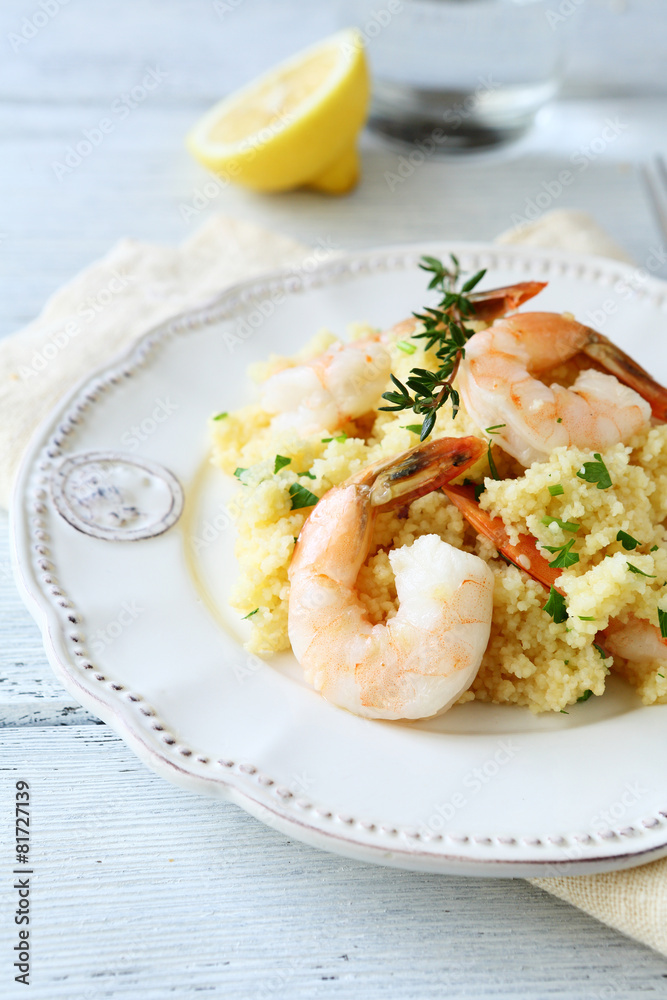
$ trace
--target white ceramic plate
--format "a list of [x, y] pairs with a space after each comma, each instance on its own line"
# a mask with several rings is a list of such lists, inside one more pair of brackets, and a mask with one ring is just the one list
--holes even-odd
[[[246, 365], [272, 351], [293, 352], [323, 324], [340, 333], [352, 319], [388, 326], [424, 303], [425, 275], [415, 266], [421, 253], [458, 254], [466, 271], [488, 267], [485, 288], [535, 277], [549, 281], [538, 308], [570, 311], [615, 338], [660, 379], [667, 380], [667, 354], [662, 345], [667, 322], [667, 287], [614, 262], [531, 250], [463, 244], [395, 248], [344, 256], [310, 274], [280, 273], [235, 287], [201, 310], [168, 322], [71, 396], [38, 432], [20, 474], [12, 510], [17, 574], [26, 600], [42, 629], [48, 656], [60, 680], [83, 704], [116, 729], [144, 761], [162, 775], [199, 792], [231, 798], [258, 818], [310, 844], [369, 861], [427, 871], [487, 875], [561, 874], [626, 867], [667, 854], [667, 706], [643, 708], [632, 691], [617, 680], [606, 694], [561, 714], [535, 717], [523, 709], [471, 703], [425, 723], [400, 724], [363, 720], [331, 706], [304, 684], [298, 666], [289, 654], [265, 663], [242, 650], [246, 625], [225, 604], [235, 573], [232, 520], [225, 506], [235, 487], [207, 464], [207, 417], [249, 401]], [[186, 508], [179, 519], [180, 492], [172, 477], [182, 484]]]

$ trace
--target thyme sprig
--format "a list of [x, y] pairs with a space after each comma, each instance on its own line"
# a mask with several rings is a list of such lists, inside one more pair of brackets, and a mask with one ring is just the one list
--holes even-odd
[[456, 417], [460, 404], [459, 394], [453, 386], [460, 362], [465, 355], [465, 343], [475, 332], [465, 326], [465, 321], [475, 313], [474, 305], [468, 295], [485, 275], [486, 269], [479, 270], [456, 291], [462, 274], [458, 258], [451, 253], [451, 266], [446, 266], [438, 258], [423, 256], [419, 265], [420, 269], [433, 274], [427, 289], [440, 291], [442, 297], [436, 308], [425, 307], [424, 312], [412, 314], [423, 324], [421, 331], [412, 335], [413, 339], [426, 339], [426, 351], [438, 346], [435, 353], [440, 365], [436, 372], [414, 367], [405, 385], [392, 374], [391, 378], [397, 390], [384, 393], [383, 398], [393, 405], [379, 408], [385, 411], [394, 412], [410, 409], [423, 418], [419, 440], [424, 441], [433, 430], [437, 412], [449, 398], [452, 404], [452, 418]]

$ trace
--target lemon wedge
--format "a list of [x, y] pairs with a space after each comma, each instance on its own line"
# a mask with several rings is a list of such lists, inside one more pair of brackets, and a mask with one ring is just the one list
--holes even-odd
[[186, 138], [188, 147], [197, 160], [216, 173], [257, 191], [279, 191], [305, 186], [333, 194], [343, 194], [355, 186], [359, 176], [359, 158], [355, 142], [367, 116], [370, 94], [369, 76], [361, 34], [354, 29], [346, 29], [303, 51], [215, 105], [194, 127]]

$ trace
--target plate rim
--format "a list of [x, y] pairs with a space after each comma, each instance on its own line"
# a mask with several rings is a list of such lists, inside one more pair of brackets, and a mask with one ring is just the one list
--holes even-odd
[[[77, 382], [40, 422], [24, 454], [15, 481], [10, 509], [10, 541], [15, 578], [21, 595], [40, 628], [47, 657], [58, 679], [73, 696], [115, 730], [150, 768], [169, 780], [198, 792], [225, 796], [267, 824], [316, 847], [376, 863], [433, 872], [506, 876], [554, 874], [552, 869], [568, 865], [574, 874], [631, 867], [667, 855], [667, 832], [662, 841], [640, 849], [634, 836], [638, 831], [617, 831], [629, 835], [628, 849], [611, 854], [588, 853], [583, 842], [581, 856], [569, 859], [558, 846], [551, 856], [490, 856], [480, 837], [473, 853], [433, 847], [420, 851], [419, 842], [388, 840], [378, 844], [355, 838], [345, 818], [333, 816], [342, 823], [338, 830], [322, 828], [288, 810], [285, 802], [258, 795], [257, 767], [221, 760], [219, 773], [203, 775], [187, 764], [194, 751], [176, 747], [180, 760], [169, 747], [159, 748], [137, 726], [136, 706], [148, 719], [156, 713], [141, 705], [142, 698], [123, 690], [105, 689], [84, 684], [77, 663], [68, 655], [64, 641], [62, 612], [39, 584], [24, 533], [28, 530], [27, 485], [48, 442], [60, 430], [66, 438], [67, 412], [84, 395], [94, 401], [105, 386], [120, 382], [122, 373], [141, 366], [157, 346], [166, 343], [172, 335], [214, 321], [208, 316], [227, 307], [228, 316], [215, 315], [215, 322], [238, 315], [259, 294], [278, 284], [289, 294], [335, 281], [341, 274], [354, 281], [355, 274], [379, 269], [404, 268], [424, 253], [485, 254], [525, 263], [525, 270], [534, 276], [535, 267], [591, 270], [597, 266], [613, 283], [638, 271], [637, 267], [607, 258], [532, 247], [461, 241], [419, 241], [339, 254], [302, 275], [289, 266], [267, 271], [228, 286], [194, 307], [165, 319]], [[667, 284], [650, 275], [636, 294], [653, 298], [662, 309], [667, 302]], [[87, 675], [108, 682], [92, 664]], [[36, 557], [48, 562], [48, 546], [43, 556], [38, 550]], [[461, 844], [476, 838], [462, 838]]]

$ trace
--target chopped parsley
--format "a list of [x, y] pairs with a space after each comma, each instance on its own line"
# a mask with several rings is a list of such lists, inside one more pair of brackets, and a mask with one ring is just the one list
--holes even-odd
[[603, 659], [608, 659], [609, 655], [603, 648], [602, 646], [595, 642], [593, 642], [593, 645]]
[[488, 445], [487, 458], [490, 472], [493, 479], [499, 482], [500, 478], [498, 473], [492, 453], [492, 442], [489, 440]]
[[402, 429], [406, 429], [416, 434], [421, 434], [422, 424], [410, 424], [412, 425], [407, 425]]
[[558, 417], [560, 418], [557, 418], [556, 422], [560, 424], [561, 422], [562, 424], [562, 417]]
[[564, 494], [564, 487], [560, 484], [556, 484], [548, 486], [549, 493], [553, 496], [558, 496]]
[[494, 425], [485, 429], [485, 432], [489, 434], [494, 434], [498, 432], [498, 431], [506, 426], [506, 424], [501, 424], [497, 425]]
[[560, 713], [563, 714], [569, 715], [569, 712], [566, 711], [562, 709], [561, 708]]
[[342, 433], [336, 436], [321, 439], [322, 443], [328, 443], [334, 441], [341, 443], [345, 442], [347, 439], [347, 434], [344, 432], [340, 432]]
[[484, 483], [478, 484], [466, 477], [463, 481], [463, 486], [471, 486], [474, 488], [474, 492], [475, 500], [478, 502], [481, 495], [485, 492], [486, 488]]
[[586, 689], [582, 695], [577, 698], [578, 703], [582, 702], [586, 702], [593, 694], [592, 689]]
[[238, 478], [240, 479], [243, 473], [248, 472], [247, 468], [237, 467], [234, 472], [233, 475]]
[[574, 539], [570, 539], [567, 543], [562, 546], [542, 546], [548, 551], [552, 553], [558, 553], [553, 561], [548, 564], [550, 568], [567, 568], [579, 562], [579, 554], [570, 551], [574, 543]]
[[657, 545], [653, 545], [649, 551], [651, 553], [658, 550], [658, 546]]
[[556, 523], [560, 529], [573, 533], [576, 533], [580, 527], [580, 524], [573, 522], [564, 521], [557, 517], [547, 515], [541, 519], [541, 523], [547, 526], [551, 525], [552, 523]]
[[658, 615], [660, 631], [663, 638], [667, 638], [667, 612], [662, 610], [663, 609], [658, 608]]
[[582, 621], [596, 621], [595, 616], [576, 616]]
[[219, 413], [211, 418], [215, 421], [218, 421], [228, 417], [228, 413], [229, 412], [225, 411]]
[[312, 480], [316, 479], [317, 477], [309, 471], [303, 471], [296, 474], [300, 477], [306, 477]]
[[305, 487], [297, 483], [293, 483], [289, 488], [289, 493], [292, 499], [291, 510], [313, 506], [319, 501], [318, 497]]
[[244, 616], [242, 620], [245, 620], [250, 618], [257, 613], [258, 613], [259, 609], [260, 608], [255, 608], [254, 610], [249, 613], [245, 616]]
[[415, 353], [417, 349], [417, 346], [406, 341], [402, 340], [396, 342], [395, 346], [406, 354], [411, 355]]
[[589, 483], [596, 484], [598, 489], [606, 489], [612, 486], [612, 481], [608, 470], [599, 453], [594, 453], [595, 462], [589, 461], [584, 463], [582, 468], [576, 473], [577, 477]]
[[641, 544], [637, 539], [622, 530], [619, 530], [616, 537], [616, 540], [621, 542], [625, 550], [633, 550]]
[[564, 622], [568, 616], [565, 599], [553, 586], [550, 589], [549, 597], [543, 609], [546, 612], [552, 617], [554, 623], [558, 624]]
[[643, 576], [649, 578], [657, 578], [653, 575], [646, 573], [637, 567], [632, 564], [628, 562], [626, 564], [628, 569], [635, 574]]
[[291, 458], [280, 455], [276, 455], [275, 459], [274, 468], [274, 474], [276, 474], [283, 468], [291, 463]]

